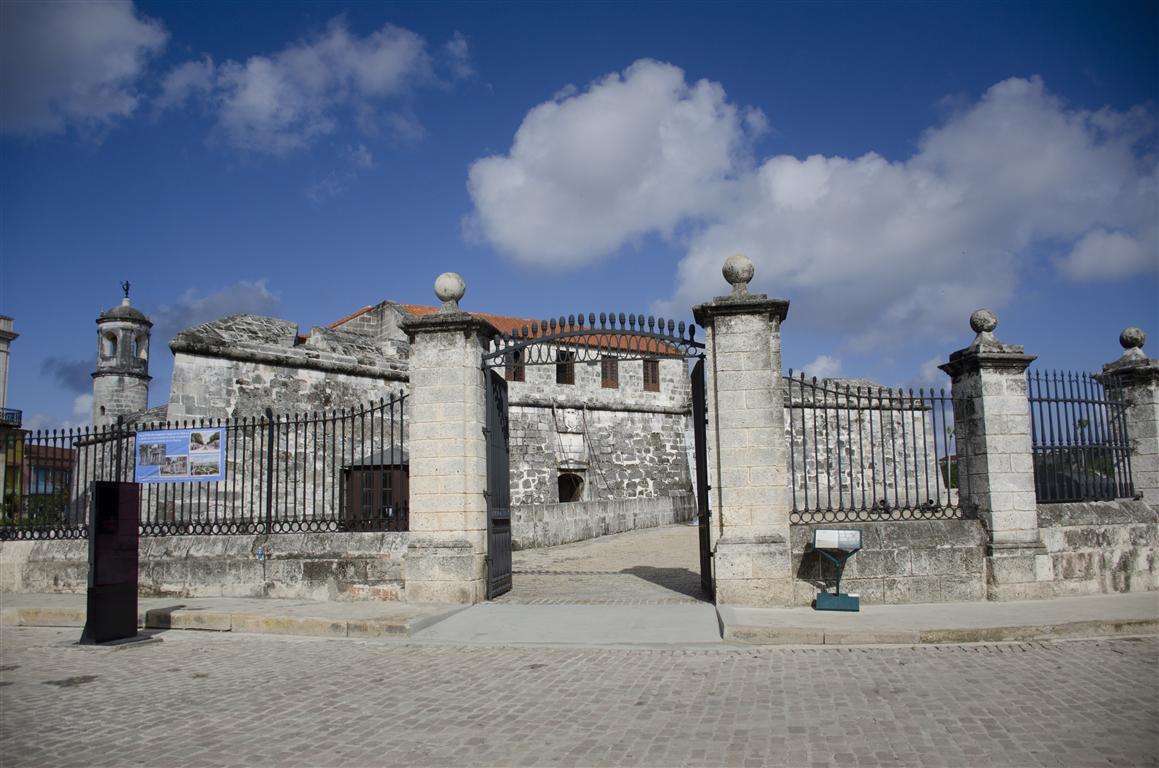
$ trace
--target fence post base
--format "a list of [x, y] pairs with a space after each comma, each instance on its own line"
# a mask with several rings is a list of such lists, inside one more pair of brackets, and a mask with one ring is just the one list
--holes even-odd
[[447, 539], [432, 537], [415, 537], [409, 542], [405, 564], [405, 581], [404, 598], [409, 603], [472, 604], [485, 600], [485, 580], [479, 575], [483, 572], [481, 555], [470, 541], [463, 539]]
[[1053, 561], [1042, 543], [1006, 543], [994, 542], [987, 546], [985, 562], [986, 586], [986, 598], [992, 601], [1042, 599], [1054, 596], [1053, 571]]
[[747, 537], [722, 537], [716, 543], [714, 554], [716, 600], [718, 604], [757, 607], [778, 607], [792, 605], [794, 582], [792, 574], [790, 547], [785, 537], [774, 535]]

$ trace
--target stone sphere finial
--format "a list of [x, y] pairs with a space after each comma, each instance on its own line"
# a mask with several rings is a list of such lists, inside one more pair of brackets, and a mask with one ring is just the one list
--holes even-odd
[[1145, 332], [1141, 329], [1137, 327], [1128, 327], [1121, 332], [1119, 339], [1120, 344], [1125, 350], [1140, 349], [1144, 346], [1146, 338]]
[[748, 294], [748, 284], [752, 279], [755, 271], [752, 261], [746, 256], [742, 254], [736, 254], [727, 258], [722, 269], [722, 273], [727, 282], [732, 286], [732, 296], [742, 296]]
[[970, 327], [976, 334], [991, 333], [996, 329], [998, 322], [998, 316], [990, 309], [983, 308], [975, 311], [970, 317]]
[[458, 303], [465, 293], [465, 282], [461, 276], [454, 272], [445, 272], [437, 277], [434, 286], [436, 295], [442, 303], [441, 312], [461, 312]]

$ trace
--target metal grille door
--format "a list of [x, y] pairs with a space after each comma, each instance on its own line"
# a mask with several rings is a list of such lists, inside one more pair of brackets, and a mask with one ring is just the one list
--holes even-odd
[[486, 369], [486, 425], [487, 487], [486, 493], [488, 523], [487, 598], [492, 599], [510, 591], [512, 584], [512, 548], [510, 506], [509, 443], [507, 409], [507, 383], [502, 375], [494, 370]]
[[712, 553], [711, 549], [709, 493], [707, 461], [706, 408], [704, 360], [700, 358], [694, 366], [691, 377], [693, 427], [696, 470], [696, 481], [700, 552], [700, 560], [702, 589], [707, 599], [714, 600], [714, 580], [712, 570]]

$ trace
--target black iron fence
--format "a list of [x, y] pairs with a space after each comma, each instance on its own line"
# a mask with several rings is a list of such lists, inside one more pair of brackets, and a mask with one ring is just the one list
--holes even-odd
[[1102, 380], [1098, 376], [1085, 373], [1057, 371], [1027, 373], [1027, 392], [1031, 414], [1034, 476], [1037, 502], [1048, 503], [1129, 498], [1134, 494], [1131, 472], [1130, 451], [1125, 422], [1126, 404], [1122, 392], [1113, 379]]
[[91, 483], [98, 480], [134, 480], [138, 431], [221, 428], [224, 436], [223, 472], [220, 480], [141, 483], [140, 521], [142, 535], [269, 533], [317, 531], [408, 531], [409, 460], [404, 416], [405, 394], [363, 406], [324, 412], [300, 413], [233, 419], [209, 419], [127, 426], [9, 433], [3, 438], [3, 503], [0, 509], [0, 539], [79, 538], [86, 536], [91, 504]]
[[962, 517], [958, 496], [958, 461], [955, 455], [953, 399], [942, 390], [895, 390], [873, 385], [806, 379], [804, 373], [795, 379], [791, 370], [787, 382], [785, 406], [789, 441], [793, 523], [864, 522], [880, 520], [944, 519]]

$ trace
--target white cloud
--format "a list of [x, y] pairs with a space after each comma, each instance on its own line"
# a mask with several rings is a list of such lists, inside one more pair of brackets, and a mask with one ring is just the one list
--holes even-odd
[[644, 60], [576, 95], [563, 94], [529, 111], [507, 156], [482, 158], [470, 168], [469, 186], [476, 208], [468, 227], [520, 262], [547, 266], [584, 264], [621, 249], [644, 234], [679, 235], [687, 252], [679, 264], [677, 293], [656, 308], [666, 315], [722, 292], [720, 265], [729, 254], [746, 253], [757, 266], [753, 289], [792, 298], [794, 326], [856, 334], [854, 343], [886, 343], [913, 335], [960, 336], [970, 312], [980, 306], [1002, 307], [1014, 296], [1020, 271], [1045, 253], [1066, 253], [1056, 265], [1070, 279], [1115, 278], [1155, 267], [1159, 246], [1155, 216], [1159, 201], [1154, 149], [1156, 120], [1150, 109], [1084, 111], [1066, 107], [1037, 78], [1005, 80], [950, 114], [944, 123], [925, 132], [911, 158], [892, 162], [872, 152], [856, 158], [775, 156], [752, 164], [750, 138], [766, 126], [758, 113], [729, 103], [720, 85], [703, 81], [688, 86], [680, 69]]
[[[1138, 153], [1138, 139], [1154, 129], [1154, 117], [1140, 110], [1127, 113], [1069, 111], [1036, 79], [1004, 81], [989, 89], [978, 103], [924, 134], [915, 155], [903, 162], [889, 162], [873, 153], [855, 159], [815, 156], [802, 160], [785, 156], [767, 159], [737, 197], [738, 204], [697, 235], [680, 267], [681, 280], [676, 299], [688, 302], [703, 297], [707, 277], [717, 271], [723, 256], [741, 250], [756, 263], [756, 287], [793, 298], [796, 320], [828, 330], [859, 329], [857, 342], [878, 343], [913, 335], [959, 335], [971, 310], [981, 306], [1003, 307], [1014, 295], [1020, 269], [1030, 264], [1036, 249], [1071, 242], [1108, 227], [1127, 233], [1152, 254], [1159, 246], [1153, 221], [1157, 203], [1154, 167]], [[1118, 277], [1140, 269], [1142, 260], [1120, 252]]]
[[468, 187], [477, 210], [466, 229], [478, 231], [498, 247], [522, 262], [564, 265], [579, 264], [603, 257], [632, 239], [653, 231], [670, 234], [680, 222], [720, 210], [727, 201], [731, 177], [743, 166], [748, 137], [763, 121], [728, 103], [720, 85], [703, 80], [688, 86], [680, 69], [668, 64], [642, 59], [621, 73], [610, 74], [579, 94], [566, 89], [530, 111], [519, 128], [509, 154], [480, 159], [470, 167]]
[[939, 388], [944, 388], [948, 386], [950, 381], [947, 374], [938, 367], [946, 362], [941, 356], [935, 356], [922, 362], [919, 369], [919, 374], [916, 380], [912, 384], [920, 387]]
[[351, 164], [357, 169], [361, 169], [366, 170], [375, 167], [375, 160], [371, 151], [363, 144], [360, 144], [356, 146], [348, 146], [347, 151]]
[[138, 16], [130, 0], [90, 0], [86, 2], [5, 2], [0, 4], [0, 133], [31, 136], [60, 133], [71, 127], [85, 130], [102, 129], [134, 112], [140, 99], [136, 87], [150, 58], [163, 51], [168, 36], [160, 22]]
[[[1083, 236], [1070, 252], [1058, 262], [1058, 267], [1067, 278], [1078, 281], [1087, 280], [1113, 280], [1155, 267], [1159, 259], [1159, 254], [1138, 238], [1121, 232], [1109, 232], [1100, 228]], [[1150, 238], [1144, 238], [1153, 244], [1157, 239], [1152, 232]]]
[[176, 333], [187, 328], [232, 314], [246, 314], [271, 315], [280, 307], [280, 297], [270, 290], [266, 278], [254, 281], [243, 280], [206, 295], [200, 295], [193, 289], [186, 290], [174, 303], [160, 306], [148, 314], [154, 325], [152, 333], [155, 345], [158, 341], [167, 345]]
[[206, 95], [213, 90], [216, 68], [211, 57], [206, 56], [201, 59], [186, 62], [176, 67], [166, 74], [161, 83], [161, 93], [154, 102], [154, 106], [160, 111], [181, 107], [192, 97]]
[[330, 172], [319, 181], [308, 186], [303, 193], [312, 203], [319, 204], [336, 197], [342, 193], [346, 187], [345, 181], [335, 172]]
[[23, 429], [35, 432], [62, 429], [81, 429], [92, 425], [92, 402], [93, 398], [91, 392], [78, 395], [74, 398], [71, 416], [65, 419], [41, 413], [33, 414], [25, 418], [22, 425]]
[[802, 367], [801, 372], [808, 376], [820, 379], [837, 377], [841, 374], [842, 366], [841, 360], [832, 356], [822, 354], [812, 361], [806, 364]]
[[[204, 92], [216, 118], [215, 137], [242, 151], [283, 155], [302, 149], [337, 131], [345, 119], [369, 135], [384, 129], [406, 142], [422, 136], [422, 127], [400, 102], [415, 86], [436, 84], [425, 42], [418, 34], [389, 24], [363, 38], [350, 33], [343, 18], [337, 16], [316, 39], [294, 43], [273, 54], [252, 56], [243, 62], [230, 60], [216, 65], [208, 59], [181, 64], [167, 75], [157, 105], [160, 109], [181, 107], [193, 93]], [[448, 49], [460, 57], [456, 66], [470, 66], [466, 41], [453, 38]]]
[[475, 71], [471, 61], [469, 41], [461, 32], [455, 31], [450, 40], [445, 44], [443, 48], [451, 74], [458, 79], [465, 79], [474, 75]]

